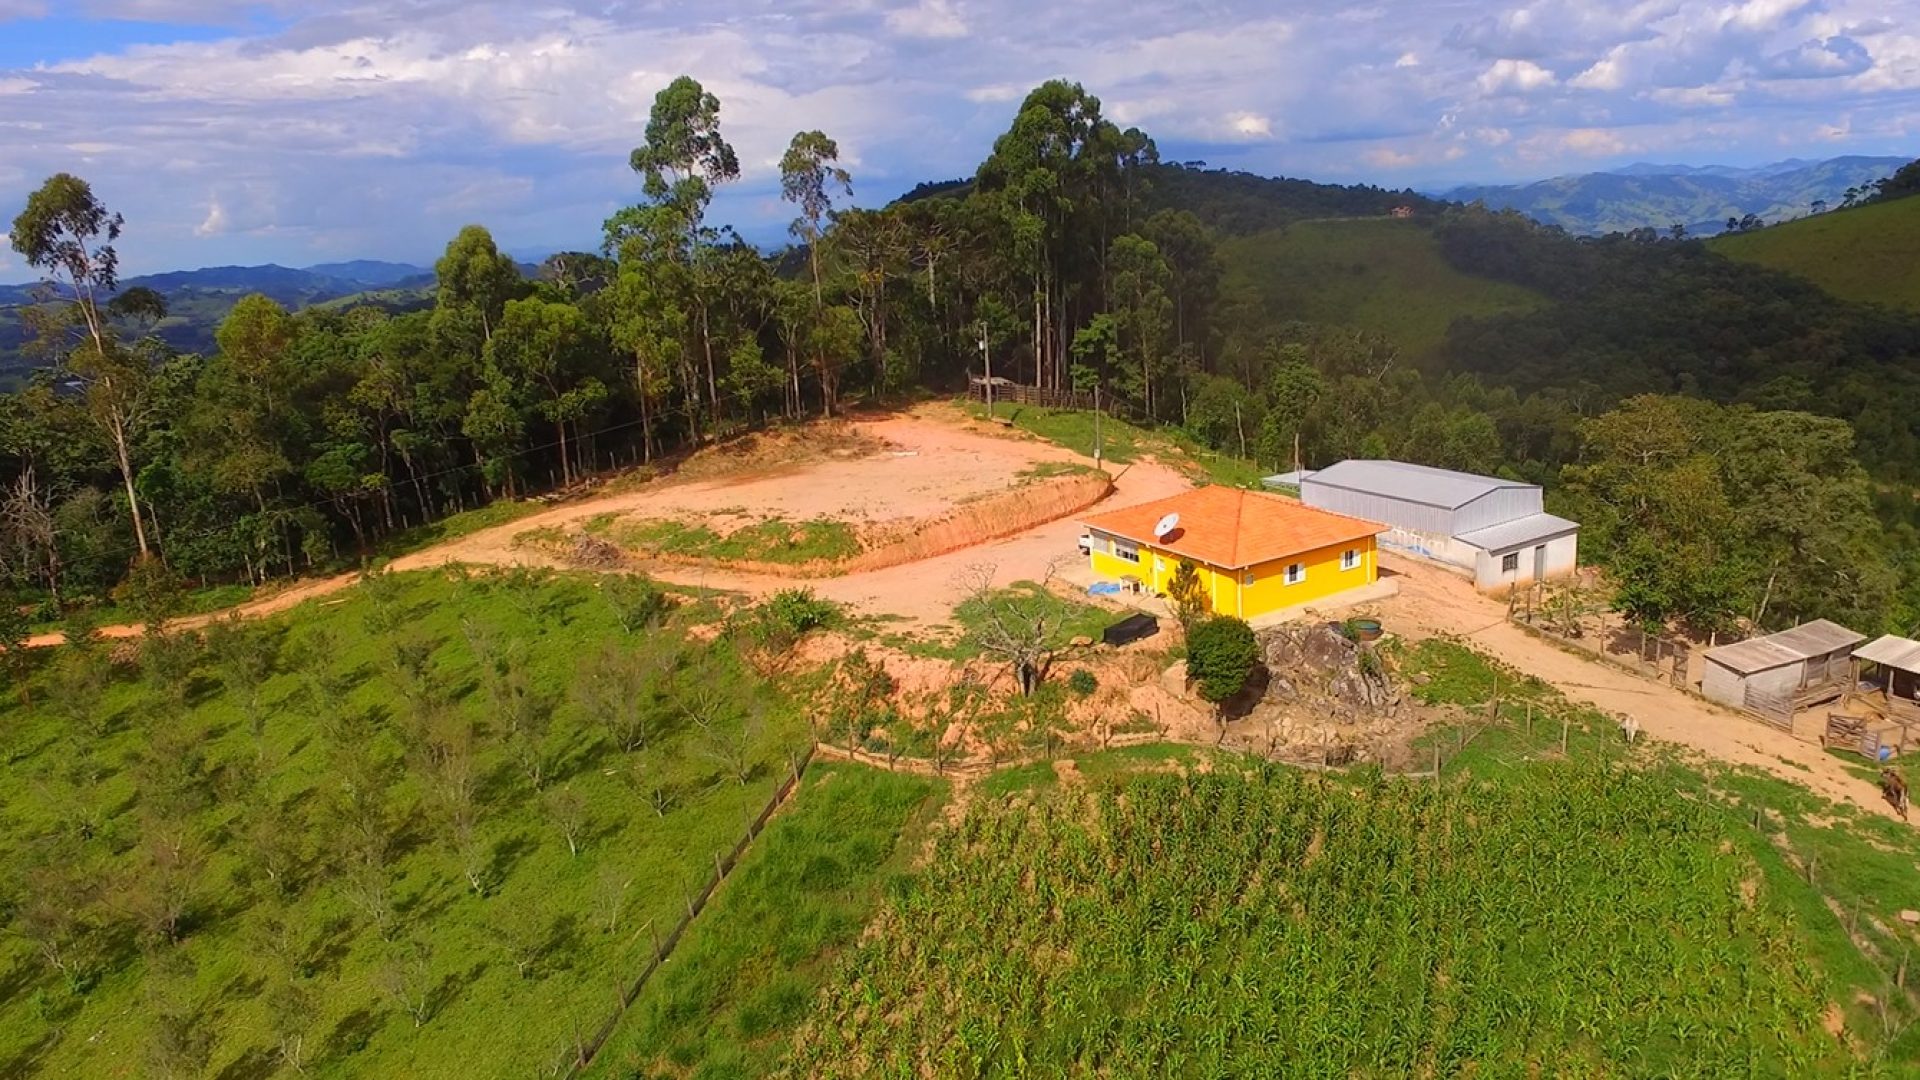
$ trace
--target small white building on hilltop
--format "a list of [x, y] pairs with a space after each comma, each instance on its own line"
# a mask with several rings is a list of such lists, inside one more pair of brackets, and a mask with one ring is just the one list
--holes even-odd
[[1378, 538], [1380, 545], [1469, 571], [1481, 590], [1497, 590], [1571, 574], [1577, 567], [1578, 523], [1545, 512], [1539, 485], [1394, 461], [1349, 459], [1299, 477], [1301, 500], [1310, 506], [1385, 523], [1390, 528]]

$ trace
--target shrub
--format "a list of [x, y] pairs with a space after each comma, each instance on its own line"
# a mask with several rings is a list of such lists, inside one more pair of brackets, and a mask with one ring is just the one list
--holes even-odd
[[839, 619], [840, 609], [833, 602], [817, 597], [810, 588], [782, 590], [744, 614], [734, 625], [734, 629], [760, 648], [781, 651], [789, 648], [807, 633], [833, 625]]
[[776, 627], [797, 638], [813, 630], [827, 627], [836, 620], [840, 609], [833, 602], [817, 597], [810, 588], [795, 588], [780, 591], [773, 596], [763, 606], [765, 618]]
[[600, 594], [626, 632], [634, 633], [657, 624], [672, 608], [674, 599], [647, 575], [636, 573], [610, 576], [601, 582]]
[[1091, 671], [1081, 668], [1073, 671], [1069, 677], [1067, 683], [1069, 690], [1079, 697], [1087, 697], [1094, 693], [1098, 685], [1096, 678]]
[[1196, 683], [1201, 696], [1207, 701], [1217, 704], [1225, 701], [1243, 689], [1259, 661], [1258, 646], [1251, 628], [1239, 618], [1217, 616], [1200, 623], [1188, 635], [1188, 674]]
[[1167, 593], [1172, 602], [1175, 616], [1183, 628], [1190, 629], [1207, 614], [1208, 601], [1206, 591], [1199, 576], [1198, 567], [1191, 561], [1183, 559], [1179, 562], [1167, 587]]

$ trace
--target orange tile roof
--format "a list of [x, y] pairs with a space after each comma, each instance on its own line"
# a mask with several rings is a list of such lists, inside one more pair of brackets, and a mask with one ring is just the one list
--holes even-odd
[[[1159, 500], [1083, 518], [1085, 526], [1228, 570], [1245, 567], [1372, 536], [1387, 530], [1384, 525], [1307, 506], [1280, 496], [1222, 486], [1208, 486]], [[1165, 539], [1155, 540], [1153, 530], [1160, 519], [1171, 512], [1179, 514], [1179, 524]]]

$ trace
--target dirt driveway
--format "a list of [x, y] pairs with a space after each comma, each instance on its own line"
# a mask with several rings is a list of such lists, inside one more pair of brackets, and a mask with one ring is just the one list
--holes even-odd
[[1382, 568], [1400, 575], [1400, 595], [1380, 604], [1382, 616], [1392, 629], [1412, 637], [1454, 635], [1523, 672], [1552, 684], [1572, 699], [1616, 715], [1633, 716], [1644, 734], [1689, 748], [1721, 761], [1754, 767], [1806, 787], [1823, 797], [1884, 815], [1892, 814], [1876, 786], [1858, 778], [1818, 746], [1718, 707], [1676, 689], [1648, 681], [1607, 664], [1573, 655], [1507, 622], [1505, 604], [1477, 593], [1465, 578], [1410, 559], [1382, 555]]

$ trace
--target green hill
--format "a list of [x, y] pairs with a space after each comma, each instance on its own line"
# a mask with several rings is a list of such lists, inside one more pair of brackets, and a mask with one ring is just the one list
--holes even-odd
[[1297, 321], [1378, 331], [1416, 358], [1434, 352], [1456, 317], [1532, 310], [1548, 302], [1531, 289], [1465, 274], [1446, 262], [1430, 230], [1418, 221], [1382, 217], [1307, 221], [1221, 241], [1223, 301], [1243, 313], [1250, 325], [1264, 322], [1274, 325]]
[[1796, 274], [1843, 299], [1878, 303], [1920, 312], [1920, 198], [1907, 198], [1822, 214], [1747, 233], [1727, 235], [1709, 242], [1712, 249], [1730, 258]]

